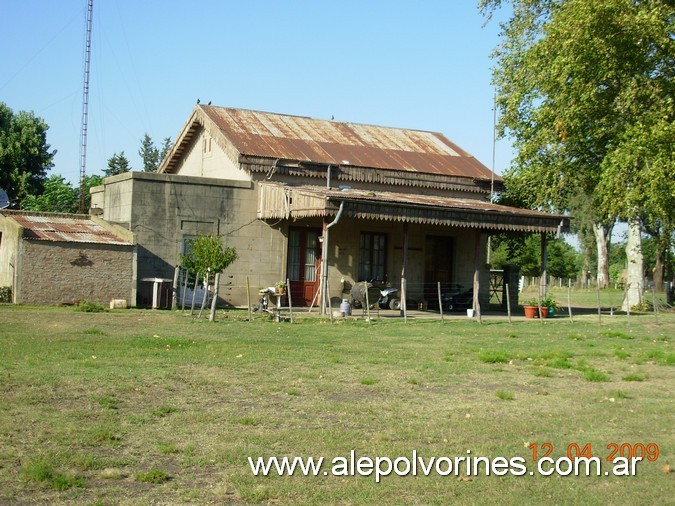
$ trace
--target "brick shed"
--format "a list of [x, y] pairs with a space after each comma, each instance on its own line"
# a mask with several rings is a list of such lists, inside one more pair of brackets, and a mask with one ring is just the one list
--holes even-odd
[[106, 305], [113, 299], [126, 299], [132, 305], [135, 301], [135, 241], [132, 233], [119, 226], [111, 224], [92, 216], [3, 210], [0, 214], [0, 287], [10, 287], [12, 302], [28, 304], [51, 304], [74, 303], [84, 300], [93, 301]]

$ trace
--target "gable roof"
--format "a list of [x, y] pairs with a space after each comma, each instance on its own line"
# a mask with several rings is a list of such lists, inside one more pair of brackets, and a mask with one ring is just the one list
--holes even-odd
[[[171, 151], [160, 166], [159, 172], [174, 172], [180, 157], [196, 134], [200, 126], [204, 126], [218, 140], [227, 140], [242, 157], [254, 157], [314, 164], [350, 166], [411, 172], [485, 180], [490, 180], [493, 174], [486, 166], [439, 133], [343, 122], [223, 107], [197, 105]], [[496, 180], [501, 181], [501, 177], [494, 175]]]
[[20, 211], [1, 211], [2, 215], [13, 220], [23, 228], [23, 238], [31, 240], [118, 245], [131, 245], [132, 243], [118, 236], [87, 215], [62, 214], [58, 213], [43, 213]]

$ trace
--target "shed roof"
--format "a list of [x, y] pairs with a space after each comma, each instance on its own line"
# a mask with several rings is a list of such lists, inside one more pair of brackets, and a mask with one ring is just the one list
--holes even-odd
[[345, 202], [344, 215], [355, 218], [442, 225], [500, 231], [537, 232], [567, 232], [571, 221], [567, 216], [494, 204], [477, 199], [444, 197], [353, 189], [335, 189], [312, 186], [291, 186], [274, 183], [259, 183], [260, 191], [258, 216], [263, 219], [303, 218], [336, 215], [341, 202]]
[[[384, 169], [477, 179], [489, 180], [494, 176], [489, 169], [468, 153], [439, 133], [335, 121], [257, 111], [211, 106], [197, 105], [181, 134], [169, 157], [163, 162], [160, 172], [173, 172], [177, 165], [176, 155], [180, 156], [196, 132], [196, 127], [207, 122], [216, 127], [216, 133], [225, 137], [242, 156], [299, 161], [307, 163], [340, 165]], [[499, 176], [494, 175], [495, 180], [502, 181]]]
[[130, 245], [133, 244], [123, 239], [93, 220], [87, 215], [76, 215], [52, 213], [38, 213], [22, 211], [1, 211], [4, 216], [12, 219], [24, 229], [23, 239], [49, 241], [117, 245]]

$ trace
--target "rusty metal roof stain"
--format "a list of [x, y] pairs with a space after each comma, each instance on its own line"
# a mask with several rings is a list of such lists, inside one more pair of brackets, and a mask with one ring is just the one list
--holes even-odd
[[411, 205], [439, 207], [469, 210], [481, 212], [492, 212], [506, 214], [569, 220], [569, 217], [540, 211], [518, 208], [491, 203], [476, 199], [465, 198], [447, 197], [390, 192], [353, 189], [340, 190], [310, 186], [293, 186], [275, 185], [271, 183], [260, 183], [267, 186], [275, 186], [307, 194], [311, 194], [331, 200], [360, 200]]
[[24, 238], [34, 240], [101, 244], [118, 245], [129, 245], [130, 243], [118, 237], [100, 225], [89, 219], [81, 217], [52, 217], [44, 215], [13, 214], [9, 216], [18, 223], [24, 230]]
[[[390, 169], [482, 179], [490, 179], [493, 173], [480, 162], [439, 133], [333, 121], [247, 110], [209, 106], [198, 106], [242, 155], [325, 164], [340, 164], [381, 169]], [[495, 180], [502, 180], [496, 174]]]

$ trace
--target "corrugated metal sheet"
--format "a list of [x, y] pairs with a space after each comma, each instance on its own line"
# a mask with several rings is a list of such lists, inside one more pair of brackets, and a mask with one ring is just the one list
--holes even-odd
[[129, 245], [130, 243], [118, 237], [100, 225], [83, 215], [64, 216], [60, 215], [51, 216], [47, 214], [18, 213], [4, 214], [16, 221], [24, 230], [24, 239], [51, 241], [119, 245]]
[[209, 106], [198, 106], [242, 155], [323, 164], [334, 164], [383, 169], [387, 169], [489, 180], [492, 176], [491, 170], [439, 133], [341, 122], [247, 110]]
[[569, 227], [569, 217], [542, 212], [499, 205], [479, 200], [386, 192], [376, 192], [352, 189], [339, 190], [309, 186], [291, 186], [269, 183], [259, 183], [259, 217], [263, 219], [278, 219], [303, 218], [335, 215], [341, 201], [346, 203], [347, 207], [343, 215], [353, 218], [444, 225], [492, 230], [535, 232], [547, 232], [566, 231]]

